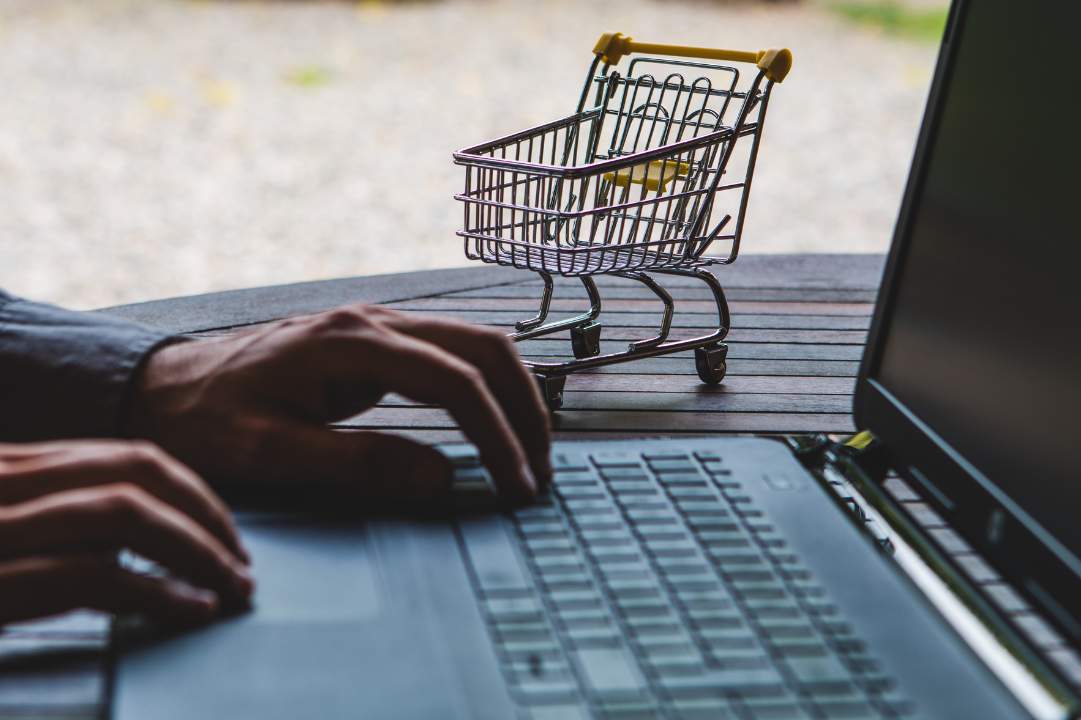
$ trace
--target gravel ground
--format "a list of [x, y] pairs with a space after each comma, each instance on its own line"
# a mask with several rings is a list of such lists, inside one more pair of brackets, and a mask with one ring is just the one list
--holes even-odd
[[754, 49], [787, 44], [795, 53], [794, 71], [774, 95], [744, 238], [745, 252], [883, 251], [888, 244], [935, 56], [935, 45], [887, 37], [846, 23], [813, 3], [747, 4], [685, 0], [455, 0], [385, 3], [140, 0], [4, 0], [0, 5], [0, 83], [5, 99], [0, 117], [0, 288], [81, 308], [235, 287], [466, 264], [455, 231], [460, 211], [452, 196], [463, 178], [449, 158], [453, 149], [565, 115], [572, 109], [597, 34], [614, 29], [641, 39]]

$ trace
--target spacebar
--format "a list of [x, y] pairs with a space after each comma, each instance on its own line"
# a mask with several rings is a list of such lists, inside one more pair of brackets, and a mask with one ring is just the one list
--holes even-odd
[[482, 591], [486, 593], [528, 590], [531, 586], [506, 530], [504, 517], [493, 514], [460, 520], [458, 524], [469, 560]]

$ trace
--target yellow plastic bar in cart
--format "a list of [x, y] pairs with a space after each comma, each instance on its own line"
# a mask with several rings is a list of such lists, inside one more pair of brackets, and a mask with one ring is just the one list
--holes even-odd
[[615, 185], [621, 187], [627, 187], [632, 183], [645, 185], [647, 189], [653, 191], [664, 190], [665, 186], [678, 174], [685, 175], [689, 173], [691, 168], [690, 163], [671, 161], [655, 160], [648, 163], [644, 163], [613, 172], [604, 173], [604, 178]]
[[787, 49], [769, 49], [757, 51], [742, 51], [638, 42], [619, 33], [605, 33], [600, 37], [593, 51], [604, 63], [615, 65], [626, 55], [633, 53], [642, 53], [681, 57], [753, 63], [763, 71], [771, 81], [782, 82], [791, 69], [793, 60], [791, 51]]

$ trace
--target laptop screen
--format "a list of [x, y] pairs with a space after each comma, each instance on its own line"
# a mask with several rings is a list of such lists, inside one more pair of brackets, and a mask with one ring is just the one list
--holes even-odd
[[[975, 481], [1076, 572], [1081, 566], [1081, 411], [1081, 187], [1078, 181], [1078, 80], [1074, 70], [1077, 9], [1055, 0], [1018, 3], [1005, 0], [976, 0], [956, 9], [939, 72], [898, 230], [872, 354], [863, 371], [884, 395], [889, 395], [951, 455], [963, 472], [938, 474], [932, 481], [947, 504], [966, 493], [963, 485]], [[981, 528], [993, 537], [995, 527]]]

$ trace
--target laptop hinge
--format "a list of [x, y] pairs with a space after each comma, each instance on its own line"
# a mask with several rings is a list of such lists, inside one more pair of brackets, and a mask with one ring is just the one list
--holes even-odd
[[887, 490], [891, 475], [885, 446], [866, 430], [844, 439], [821, 435], [787, 438], [787, 442], [798, 459], [821, 483], [858, 528], [922, 592], [971, 649], [1035, 718], [1077, 717], [1081, 699], [995, 604], [906, 509], [905, 504]]

